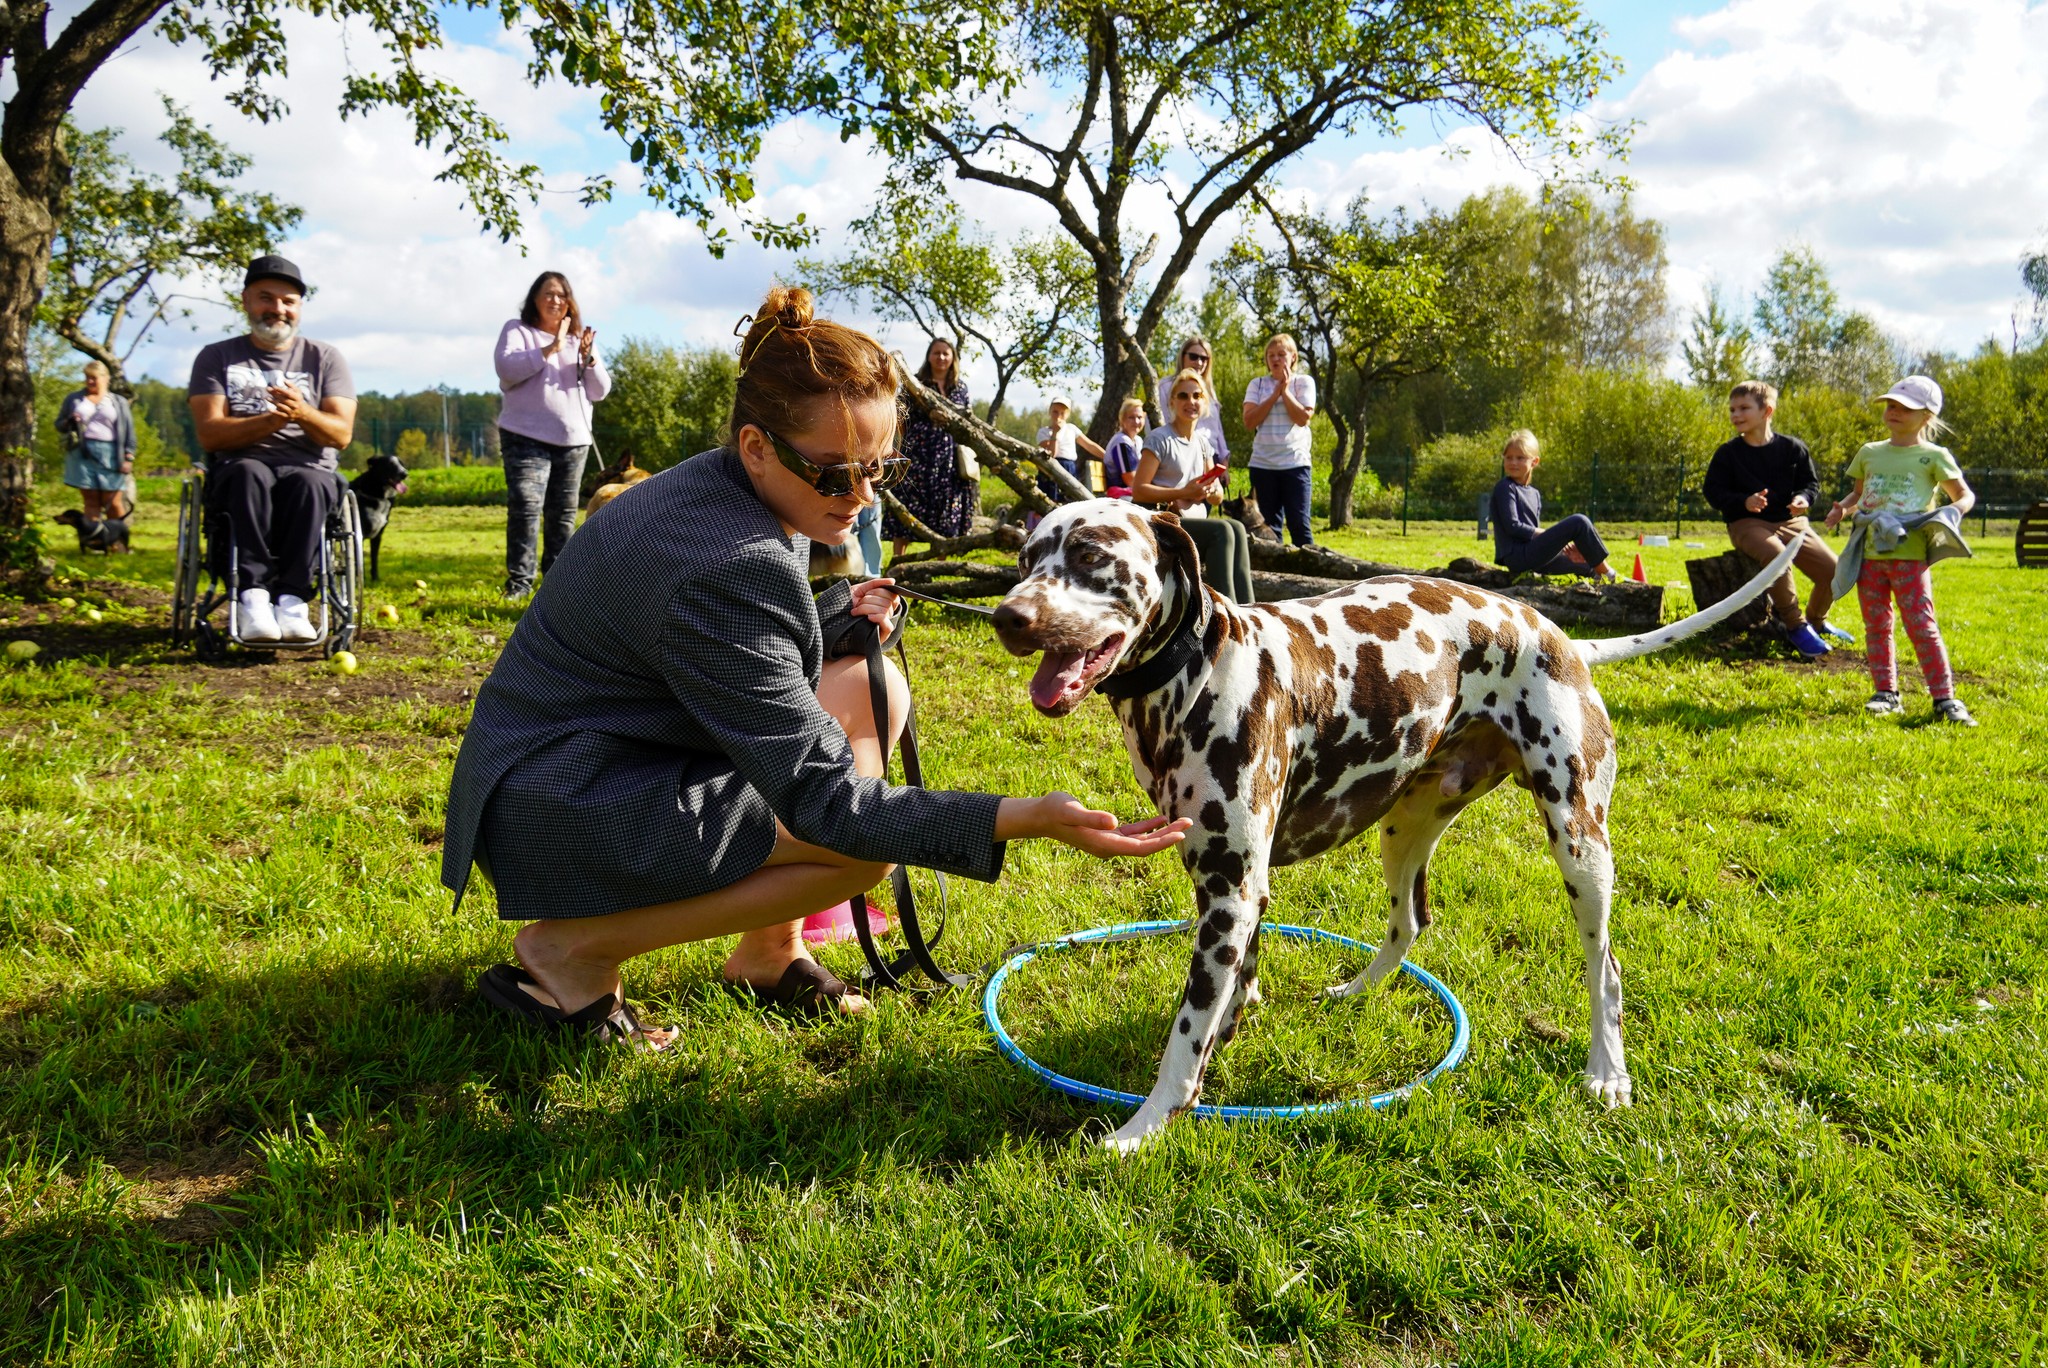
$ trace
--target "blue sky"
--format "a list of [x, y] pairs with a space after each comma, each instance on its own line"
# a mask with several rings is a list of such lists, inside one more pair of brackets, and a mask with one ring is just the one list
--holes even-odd
[[[2048, 12], [2019, 0], [1752, 0], [1659, 4], [1590, 3], [1628, 69], [1590, 112], [1640, 124], [1629, 166], [1640, 208], [1668, 225], [1672, 292], [1682, 318], [1710, 278], [1743, 294], [1786, 244], [1809, 245], [1827, 261], [1845, 298], [1915, 346], [1960, 349], [2007, 329], [2018, 294], [2016, 257], [2048, 228], [2048, 180], [2036, 172], [2048, 131]], [[453, 190], [432, 180], [438, 164], [390, 113], [344, 124], [333, 114], [346, 52], [329, 25], [299, 16], [287, 21], [294, 35], [293, 114], [273, 126], [252, 126], [228, 111], [192, 57], [150, 37], [134, 45], [87, 89], [80, 120], [128, 128], [127, 151], [146, 164], [160, 164], [158, 89], [185, 101], [257, 162], [249, 180], [307, 207], [307, 224], [286, 247], [318, 287], [307, 330], [343, 345], [364, 387], [394, 390], [442, 383], [490, 388], [489, 345], [542, 265], [568, 270], [603, 338], [635, 334], [729, 346], [731, 324], [793, 260], [743, 243], [717, 263], [696, 233], [632, 191], [593, 211], [551, 193], [523, 234], [527, 255], [479, 234]], [[1418, 124], [1405, 138], [1322, 145], [1284, 170], [1279, 190], [1334, 208], [1363, 188], [1380, 204], [1448, 204], [1493, 182], [1534, 180], [1479, 137]], [[593, 167], [631, 173], [616, 142], [595, 129], [590, 99], [572, 90], [526, 88], [517, 45], [472, 14], [438, 62], [514, 130], [515, 146], [566, 189]], [[844, 244], [843, 225], [864, 210], [874, 163], [834, 138], [791, 128], [776, 135], [756, 172], [765, 200], [783, 214], [801, 208], [825, 229], [824, 254]], [[224, 316], [197, 331], [166, 330], [138, 356], [140, 370], [180, 379], [193, 351], [228, 322]], [[1020, 218], [1004, 197], [969, 200], [970, 212], [1007, 227]], [[902, 328], [883, 330], [890, 343], [916, 351], [921, 341]]]

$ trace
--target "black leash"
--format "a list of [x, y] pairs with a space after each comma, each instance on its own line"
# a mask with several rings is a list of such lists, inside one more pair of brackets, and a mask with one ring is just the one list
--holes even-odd
[[[884, 960], [869, 926], [865, 894], [849, 900], [847, 905], [867, 965], [861, 977], [867, 989], [892, 988], [910, 992], [916, 986], [906, 981], [920, 971], [938, 988], [970, 986], [970, 978], [949, 972], [938, 963], [932, 951], [944, 936], [947, 908], [945, 875], [933, 872], [939, 886], [941, 917], [932, 935], [925, 935], [906, 867], [898, 863], [891, 878], [898, 922], [907, 948], [892, 960]], [[828, 653], [837, 656], [857, 650], [865, 657], [873, 713], [886, 776], [890, 751], [891, 716], [884, 659], [892, 643], [907, 681], [910, 673], [901, 635], [908, 622], [907, 613], [889, 640], [871, 620], [856, 618], [828, 644]], [[905, 783], [911, 787], [926, 788], [917, 740], [914, 698], [906, 715], [901, 748]], [[914, 591], [898, 590], [907, 596], [987, 615], [994, 610], [953, 603]]]
[[890, 592], [900, 596], [910, 598], [940, 606], [952, 608], [984, 616], [992, 617], [996, 609], [946, 599], [920, 591], [898, 583], [893, 583], [890, 587]]

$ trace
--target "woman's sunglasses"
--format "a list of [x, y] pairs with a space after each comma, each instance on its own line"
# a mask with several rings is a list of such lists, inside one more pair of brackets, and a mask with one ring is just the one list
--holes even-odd
[[848, 463], [825, 465], [814, 463], [783, 439], [765, 428], [758, 428], [769, 439], [783, 465], [824, 497], [832, 498], [850, 496], [855, 492], [858, 481], [865, 480], [877, 491], [889, 489], [901, 482], [909, 470], [909, 459], [896, 450], [875, 463]]

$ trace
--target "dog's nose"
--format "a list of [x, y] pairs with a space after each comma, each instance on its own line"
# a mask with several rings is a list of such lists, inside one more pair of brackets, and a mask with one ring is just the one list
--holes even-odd
[[998, 634], [1005, 635], [1027, 631], [1035, 624], [1035, 614], [1009, 601], [1004, 601], [994, 611], [991, 621]]

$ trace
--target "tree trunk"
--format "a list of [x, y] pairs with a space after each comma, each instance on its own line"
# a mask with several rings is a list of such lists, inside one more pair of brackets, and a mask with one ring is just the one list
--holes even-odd
[[25, 526], [30, 488], [33, 484], [34, 380], [28, 365], [30, 330], [46, 284], [55, 224], [50, 204], [25, 191], [11, 167], [0, 161], [0, 527], [19, 528]]
[[107, 345], [89, 336], [74, 324], [61, 324], [56, 329], [59, 336], [75, 350], [105, 365], [109, 372], [109, 385], [112, 392], [132, 401], [134, 397], [133, 385], [126, 375], [122, 358]]
[[[1702, 610], [1727, 598], [1740, 588], [1764, 566], [1739, 551], [1731, 549], [1715, 556], [1687, 559], [1686, 567], [1697, 610]], [[1768, 595], [1760, 595], [1724, 622], [1723, 633], [1762, 627], [1769, 620]]]
[[[1329, 526], [1334, 529], [1349, 526], [1353, 521], [1353, 500], [1357, 477], [1363, 468], [1368, 442], [1368, 431], [1364, 408], [1363, 404], [1350, 423], [1350, 441], [1341, 443], [1333, 458], [1330, 480]], [[1329, 410], [1334, 426], [1337, 422], [1337, 409], [1333, 401]]]

